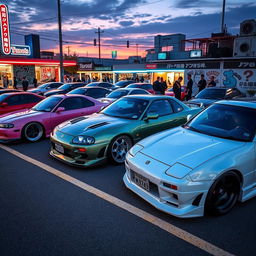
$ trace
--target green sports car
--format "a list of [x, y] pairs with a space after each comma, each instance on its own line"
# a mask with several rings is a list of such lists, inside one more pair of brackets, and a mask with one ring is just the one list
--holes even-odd
[[88, 116], [84, 116], [62, 123], [55, 128], [51, 136], [51, 149], [50, 154], [57, 159], [72, 165], [87, 167], [101, 163], [108, 159], [115, 163], [119, 164], [125, 162], [125, 155], [132, 146], [140, 140], [148, 136], [164, 130], [178, 126], [185, 123], [188, 115], [194, 115], [200, 112], [201, 108], [191, 108], [172, 97], [167, 96], [147, 95], [138, 95], [134, 96], [126, 96], [113, 103], [98, 113]]

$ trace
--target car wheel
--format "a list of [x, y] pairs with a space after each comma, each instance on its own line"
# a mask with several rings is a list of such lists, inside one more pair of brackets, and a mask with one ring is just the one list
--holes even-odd
[[206, 199], [205, 208], [206, 213], [212, 215], [222, 215], [228, 213], [235, 205], [238, 199], [240, 191], [240, 179], [238, 175], [234, 172], [233, 171], [229, 171], [221, 176], [214, 182], [209, 191]]
[[110, 161], [116, 164], [120, 164], [124, 163], [126, 154], [132, 146], [132, 142], [130, 138], [128, 136], [122, 135], [123, 136], [119, 136], [113, 139], [109, 146], [108, 154]]
[[31, 142], [35, 142], [39, 140], [43, 137], [44, 131], [44, 130], [41, 124], [36, 122], [33, 122], [26, 125], [23, 130], [23, 137], [27, 140]]

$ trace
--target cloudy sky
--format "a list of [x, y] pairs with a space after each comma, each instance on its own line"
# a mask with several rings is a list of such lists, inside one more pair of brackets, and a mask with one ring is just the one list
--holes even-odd
[[[69, 45], [70, 53], [76, 52], [80, 56], [85, 56], [96, 57], [98, 53], [98, 48], [93, 45], [93, 39], [97, 37], [95, 32], [99, 26], [104, 32], [102, 35], [102, 57], [111, 57], [111, 50], [117, 50], [119, 59], [132, 55], [136, 55], [136, 43], [138, 46], [139, 55], [145, 56], [145, 50], [153, 47], [153, 42], [154, 36], [159, 34], [163, 35], [167, 34], [180, 33], [186, 34], [187, 39], [192, 38], [210, 37], [212, 32], [219, 32], [220, 28], [220, 15], [222, 7], [222, 0], [107, 0], [61, 0], [63, 28], [64, 52], [67, 53]], [[57, 8], [57, 0], [2, 0], [1, 2], [9, 5], [10, 19], [10, 24], [12, 35], [12, 43], [20, 44], [24, 44], [24, 34], [36, 33], [40, 35], [41, 39], [41, 49], [58, 51]], [[225, 22], [230, 33], [235, 34], [239, 33], [239, 23], [246, 19], [256, 19], [256, 4], [255, 0], [226, 0], [226, 11]], [[126, 48], [126, 41], [130, 40], [130, 48]]]

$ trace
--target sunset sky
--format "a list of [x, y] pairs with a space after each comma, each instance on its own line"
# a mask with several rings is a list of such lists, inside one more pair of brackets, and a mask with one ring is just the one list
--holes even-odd
[[[96, 31], [98, 27], [104, 30], [102, 37], [102, 57], [111, 58], [111, 50], [118, 50], [118, 58], [124, 58], [128, 56], [136, 55], [136, 44], [138, 44], [139, 55], [145, 56], [145, 50], [153, 47], [153, 40], [154, 36], [159, 34], [163, 35], [167, 34], [180, 33], [186, 34], [187, 39], [192, 38], [210, 37], [211, 33], [220, 31], [220, 14], [222, 6], [222, 0], [150, 0], [61, 0], [63, 29], [64, 51], [66, 54], [69, 46], [70, 54], [75, 52], [80, 56], [98, 57], [98, 47], [93, 46], [93, 39], [97, 37]], [[11, 35], [13, 44], [24, 44], [24, 35], [32, 33], [39, 34], [41, 39], [41, 50], [54, 50], [57, 54], [58, 50], [57, 9], [57, 0], [3, 0], [1, 1], [9, 6]], [[225, 22], [230, 33], [235, 34], [239, 33], [239, 23], [246, 19], [256, 19], [256, 4], [255, 0], [226, 0], [226, 13]], [[130, 40], [130, 48], [126, 48], [126, 41]]]

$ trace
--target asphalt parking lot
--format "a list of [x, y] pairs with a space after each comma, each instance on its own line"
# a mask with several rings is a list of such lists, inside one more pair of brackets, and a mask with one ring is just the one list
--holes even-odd
[[[125, 170], [123, 165], [117, 166], [106, 164], [95, 168], [81, 169], [69, 166], [59, 162], [49, 156], [49, 140], [46, 139], [36, 143], [22, 143], [9, 145], [7, 149], [0, 146], [0, 255], [121, 255], [206, 255], [210, 254], [221, 255], [255, 255], [256, 219], [256, 198], [242, 204], [238, 204], [229, 214], [221, 217], [206, 217], [191, 219], [179, 219], [159, 211], [128, 190], [123, 184], [122, 179]], [[87, 186], [98, 189], [95, 193], [88, 192]], [[100, 195], [105, 192], [104, 197]]]

